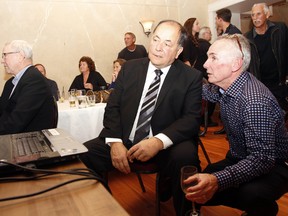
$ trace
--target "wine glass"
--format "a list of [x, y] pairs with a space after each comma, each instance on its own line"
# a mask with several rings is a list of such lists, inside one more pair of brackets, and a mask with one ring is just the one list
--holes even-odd
[[[190, 183], [185, 184], [184, 181], [185, 180], [191, 176], [196, 175], [198, 172], [197, 167], [188, 165], [189, 166], [183, 166], [181, 169], [181, 179], [180, 177], [181, 183], [181, 187], [184, 193], [187, 194], [187, 189], [192, 186], [196, 185], [198, 182], [198, 180], [190, 182]], [[185, 215], [190, 216], [198, 216], [198, 214], [195, 207], [195, 203], [193, 201], [192, 203], [192, 210], [188, 211]]]

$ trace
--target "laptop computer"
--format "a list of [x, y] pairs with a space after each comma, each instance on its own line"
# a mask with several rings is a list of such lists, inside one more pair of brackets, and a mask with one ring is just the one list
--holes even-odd
[[34, 167], [39, 167], [44, 165], [53, 164], [73, 159], [76, 159], [79, 154], [89, 151], [85, 146], [74, 139], [65, 130], [58, 128], [53, 129], [47, 129], [39, 131], [22, 133], [5, 135], [0, 136], [0, 174], [3, 174], [4, 170], [12, 172], [14, 168], [10, 166], [1, 162], [2, 160], [17, 164], [26, 165], [28, 164]]

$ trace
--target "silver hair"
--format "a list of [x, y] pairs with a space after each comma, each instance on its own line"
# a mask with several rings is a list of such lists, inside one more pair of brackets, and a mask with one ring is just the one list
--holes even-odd
[[7, 45], [5, 46], [10, 45], [13, 50], [13, 51], [17, 52], [21, 52], [21, 50], [24, 54], [25, 58], [30, 59], [32, 60], [33, 56], [32, 47], [29, 43], [23, 40], [14, 40], [5, 44]]
[[[243, 59], [243, 63], [242, 70], [244, 71], [248, 69], [250, 62], [251, 59], [250, 44], [247, 38], [241, 34], [235, 34], [231, 35], [225, 34], [216, 39], [216, 41], [221, 40], [227, 40], [231, 42], [234, 46], [236, 50], [237, 56], [234, 57], [239, 57]], [[233, 54], [235, 53], [230, 53]]]
[[209, 29], [210, 31], [210, 28], [206, 26], [205, 26], [201, 28], [200, 29], [199, 34], [199, 38], [202, 38], [202, 40], [204, 35]]
[[265, 3], [257, 3], [253, 5], [252, 8], [253, 10], [253, 7], [261, 5], [262, 7], [263, 5], [263, 9], [266, 16], [269, 12], [269, 8], [267, 4]]

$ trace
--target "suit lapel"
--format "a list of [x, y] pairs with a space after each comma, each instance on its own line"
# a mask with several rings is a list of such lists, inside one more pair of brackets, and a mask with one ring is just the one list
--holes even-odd
[[163, 100], [171, 88], [171, 85], [173, 85], [175, 78], [176, 80], [178, 75], [179, 77], [179, 72], [177, 71], [174, 63], [173, 63], [170, 68], [167, 74], [161, 89], [160, 90], [157, 100], [156, 104], [155, 109], [156, 110]]

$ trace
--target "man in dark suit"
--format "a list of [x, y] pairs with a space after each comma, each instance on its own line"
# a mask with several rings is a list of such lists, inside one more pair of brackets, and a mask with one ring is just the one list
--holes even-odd
[[19, 40], [15, 40], [6, 44], [3, 49], [1, 62], [4, 66], [6, 73], [13, 75], [5, 84], [1, 97], [0, 108], [0, 134], [7, 134], [34, 131], [53, 127], [55, 110], [53, 97], [45, 78], [36, 68], [32, 66], [32, 47], [25, 41]]
[[46, 77], [46, 80], [51, 90], [53, 97], [54, 95], [55, 100], [57, 100], [58, 102], [59, 97], [58, 99], [59, 91], [58, 86], [56, 82], [55, 81], [48, 78], [47, 78], [46, 74], [46, 70], [44, 66], [44, 65], [37, 63], [39, 64], [35, 64], [34, 67], [36, 67], [39, 71], [41, 73]]
[[[156, 27], [153, 33], [149, 48], [149, 58], [140, 59], [128, 61], [122, 67], [115, 84], [115, 89], [111, 94], [105, 110], [104, 121], [104, 128], [98, 138], [89, 141], [84, 144], [89, 150], [89, 152], [81, 156], [81, 160], [90, 168], [100, 174], [115, 168], [124, 173], [130, 173], [130, 163], [135, 163], [153, 161], [159, 165], [160, 169], [160, 179], [170, 179], [171, 185], [169, 185], [173, 198], [175, 210], [178, 215], [184, 215], [187, 209], [191, 209], [191, 202], [187, 202], [180, 186], [180, 170], [183, 165], [196, 165], [200, 170], [197, 142], [198, 135], [201, 116], [201, 103], [202, 77], [201, 72], [186, 65], [179, 60], [176, 60], [183, 49], [183, 43], [187, 37], [185, 29], [177, 21], [167, 20], [159, 23]], [[155, 69], [160, 69], [163, 73], [161, 76], [160, 88], [155, 108], [151, 120], [150, 135], [139, 142], [134, 140], [136, 125], [141, 107], [142, 102], [149, 86], [155, 76]]]

